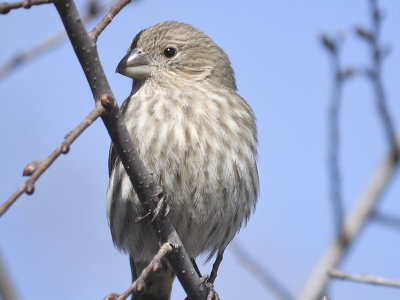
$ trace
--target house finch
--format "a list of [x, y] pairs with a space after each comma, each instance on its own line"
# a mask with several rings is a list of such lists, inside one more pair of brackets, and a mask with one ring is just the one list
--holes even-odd
[[[227, 56], [207, 35], [189, 25], [176, 22], [162, 22], [139, 32], [133, 40], [126, 55], [118, 65], [117, 72], [134, 79], [132, 91], [121, 107], [125, 122], [138, 152], [146, 167], [153, 175], [166, 194], [170, 208], [169, 216], [178, 233], [189, 256], [193, 259], [204, 253], [210, 257], [217, 253], [221, 255], [226, 247], [255, 208], [259, 187], [256, 159], [256, 130], [254, 116], [250, 107], [238, 94], [233, 71]], [[107, 213], [113, 241], [117, 248], [129, 253], [134, 280], [159, 249], [158, 239], [151, 226], [141, 223], [135, 223], [135, 219], [143, 214], [139, 200], [121, 163], [111, 145], [109, 164], [110, 177], [107, 194]], [[139, 295], [134, 295], [134, 299], [169, 300], [174, 275], [166, 263], [161, 272], [152, 274], [148, 281], [146, 291]]]

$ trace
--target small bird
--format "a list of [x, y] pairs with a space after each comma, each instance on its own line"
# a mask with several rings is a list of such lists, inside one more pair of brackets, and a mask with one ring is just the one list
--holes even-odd
[[[253, 112], [244, 99], [236, 93], [237, 88], [232, 67], [226, 53], [206, 35], [190, 25], [172, 21], [157, 24], [139, 32], [132, 41], [126, 55], [117, 66], [117, 72], [133, 79], [132, 91], [121, 107], [124, 120], [141, 159], [165, 192], [170, 209], [169, 216], [188, 254], [194, 262], [197, 255], [206, 254], [210, 258], [217, 253], [221, 258], [224, 250], [255, 209], [259, 191], [259, 182], [256, 162], [257, 150], [256, 126]], [[129, 254], [133, 280], [137, 277], [157, 252], [160, 246], [156, 235], [148, 224], [136, 223], [135, 219], [143, 215], [142, 207], [121, 162], [111, 144], [109, 159], [109, 183], [107, 193], [107, 215], [113, 241], [117, 248]], [[166, 262], [162, 271], [151, 275], [143, 293], [133, 295], [134, 300], [169, 300], [174, 274]]]

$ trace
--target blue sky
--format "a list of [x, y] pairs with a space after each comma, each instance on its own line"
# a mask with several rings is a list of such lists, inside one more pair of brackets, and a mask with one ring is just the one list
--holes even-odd
[[[346, 33], [341, 56], [344, 65], [365, 65], [369, 63], [369, 52], [364, 43], [354, 35], [353, 25], [369, 25], [368, 0], [338, 1], [183, 1], [141, 1], [125, 8], [99, 38], [98, 50], [108, 79], [120, 104], [129, 93], [131, 81], [113, 72], [134, 35], [142, 29], [164, 20], [176, 20], [192, 24], [206, 33], [227, 52], [235, 71], [239, 92], [252, 107], [256, 115], [259, 135], [259, 166], [261, 194], [256, 212], [235, 240], [295, 295], [299, 294], [311, 271], [334, 236], [333, 217], [329, 199], [329, 182], [327, 166], [327, 113], [332, 81], [328, 56], [318, 39], [322, 32], [336, 34], [340, 31]], [[102, 122], [98, 120], [72, 146], [67, 156], [62, 156], [38, 181], [34, 195], [22, 197], [0, 220], [0, 254], [22, 299], [102, 299], [107, 293], [123, 291], [130, 283], [128, 257], [114, 249], [106, 220], [105, 195], [108, 180], [107, 161], [110, 140]], [[64, 135], [81, 121], [93, 107], [92, 95], [70, 44], [65, 41], [48, 54], [18, 69], [0, 82], [0, 98], [3, 113], [0, 122], [2, 146], [0, 158], [0, 201], [5, 201], [23, 181], [20, 173], [27, 162], [44, 158], [61, 142]], [[387, 145], [370, 86], [364, 78], [354, 78], [344, 85], [342, 109], [340, 113], [341, 146], [340, 159], [346, 212], [351, 209], [387, 150]], [[369, 274], [400, 280], [400, 231], [370, 222], [355, 242], [339, 269], [352, 273]], [[9, 60], [16, 52], [29, 48], [63, 27], [53, 5], [14, 11], [0, 17], [0, 64]], [[396, 1], [378, 1], [386, 13], [381, 39], [391, 46], [392, 52], [384, 64], [383, 75], [388, 104], [398, 132], [400, 122], [400, 37], [400, 3]], [[228, 249], [215, 286], [222, 299], [275, 299], [273, 295], [242, 267]], [[334, 281], [329, 291], [330, 299], [394, 299], [400, 296], [397, 289]], [[400, 177], [396, 173], [380, 204], [380, 210], [400, 216]], [[184, 299], [184, 292], [176, 281], [172, 299]], [[211, 265], [200, 266], [204, 272], [209, 272]], [[83, 9], [85, 1], [78, 1], [78, 6]]]

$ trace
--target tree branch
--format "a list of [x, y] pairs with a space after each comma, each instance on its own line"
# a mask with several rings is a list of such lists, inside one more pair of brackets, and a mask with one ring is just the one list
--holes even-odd
[[339, 163], [339, 145], [340, 141], [339, 122], [339, 116], [341, 101], [342, 90], [344, 81], [347, 77], [343, 75], [340, 66], [339, 54], [340, 42], [338, 39], [332, 39], [326, 35], [322, 35], [321, 40], [331, 59], [331, 63], [333, 83], [331, 96], [331, 100], [329, 105], [328, 116], [329, 143], [328, 150], [328, 166], [330, 178], [330, 197], [332, 205], [336, 231], [339, 231], [343, 221], [344, 215], [343, 202], [341, 188], [341, 179]]
[[[67, 36], [64, 29], [60, 31], [28, 50], [15, 54], [11, 59], [11, 60], [0, 66], [0, 80], [8, 75], [19, 67], [24, 63], [37, 57], [40, 55], [45, 53], [53, 48], [63, 41]], [[110, 4], [115, 1], [111, 1], [104, 5], [99, 6], [98, 1], [94, 0], [90, 0], [87, 6], [87, 11], [82, 19], [85, 24], [90, 22], [99, 15], [104, 12], [110, 7]]]
[[10, 3], [4, 2], [0, 3], [0, 14], [6, 14], [10, 12], [11, 10], [21, 8], [29, 9], [32, 6], [37, 5], [48, 4], [54, 2], [51, 0], [23, 0], [25, 1]]
[[[157, 206], [160, 194], [160, 190], [151, 174], [147, 171], [136, 150], [128, 132], [99, 60], [95, 40], [88, 35], [84, 27], [80, 18], [74, 2], [71, 0], [55, 0], [54, 3], [62, 20], [75, 52], [82, 67], [95, 99], [100, 99], [106, 109], [106, 113], [102, 115], [102, 119], [109, 133], [117, 153], [131, 181], [137, 195], [139, 199], [146, 211], [153, 211]], [[167, 256], [168, 261], [173, 269], [189, 298], [196, 300], [206, 298], [207, 294], [206, 288], [195, 271], [189, 257], [184, 249], [181, 241], [168, 217], [164, 217], [160, 213], [157, 218], [151, 223], [156, 233], [160, 238], [161, 243], [170, 242], [179, 246], [178, 251], [174, 251]]]
[[392, 228], [398, 230], [400, 229], [400, 216], [394, 215], [395, 214], [381, 212], [375, 211], [371, 216], [371, 220], [378, 223], [379, 224], [387, 226]]
[[329, 276], [340, 279], [354, 281], [362, 283], [368, 283], [377, 285], [395, 287], [400, 288], [400, 281], [395, 281], [369, 275], [361, 275], [347, 274], [347, 273], [336, 270], [331, 270], [328, 272]]
[[[327, 272], [339, 265], [348, 250], [350, 245], [363, 229], [366, 222], [374, 211], [379, 200], [393, 175], [396, 168], [399, 164], [399, 160], [395, 153], [396, 149], [394, 147], [385, 157], [372, 177], [364, 192], [358, 200], [352, 212], [348, 214], [338, 235], [326, 251], [308, 280], [299, 298], [301, 300], [305, 300], [316, 299], [320, 297], [325, 289], [329, 279]], [[396, 141], [396, 147], [400, 147], [400, 134]]]
[[383, 48], [380, 44], [380, 36], [382, 20], [382, 13], [379, 9], [376, 0], [369, 0], [370, 4], [371, 32], [359, 26], [355, 28], [357, 35], [367, 42], [370, 49], [370, 53], [372, 65], [366, 74], [371, 81], [374, 89], [375, 97], [379, 115], [380, 115], [388, 142], [391, 147], [395, 147], [395, 155], [400, 156], [400, 149], [396, 147], [396, 136], [393, 121], [388, 109], [385, 92], [383, 87], [382, 78], [382, 65], [384, 57], [384, 52]]
[[116, 5], [111, 8], [109, 13], [105, 15], [101, 21], [93, 28], [91, 32], [89, 32], [89, 36], [96, 42], [99, 36], [102, 32], [111, 22], [116, 15], [117, 14], [128, 4], [133, 0], [121, 0], [123, 1], [119, 1]]
[[95, 107], [89, 114], [76, 128], [66, 135], [64, 140], [47, 158], [40, 162], [36, 161], [29, 163], [24, 169], [23, 176], [30, 176], [17, 190], [7, 201], [0, 206], [0, 217], [4, 214], [13, 203], [25, 192], [30, 196], [34, 191], [34, 185], [37, 180], [50, 166], [60, 155], [68, 153], [70, 146], [81, 133], [88, 127], [105, 111], [100, 102], [97, 102]]
[[260, 266], [259, 262], [253, 260], [237, 243], [230, 244], [230, 248], [235, 256], [243, 267], [252, 274], [269, 290], [276, 295], [278, 299], [286, 300], [290, 300], [294, 299], [294, 298], [287, 289], [279, 282], [275, 279], [269, 271], [265, 269]]
[[178, 248], [170, 243], [166, 243], [162, 245], [157, 253], [135, 281], [132, 284], [129, 288], [120, 295], [115, 293], [107, 295], [103, 300], [125, 300], [128, 296], [134, 292], [141, 293], [145, 288], [146, 282], [149, 275], [154, 272], [161, 270], [162, 264], [162, 259], [173, 251]]

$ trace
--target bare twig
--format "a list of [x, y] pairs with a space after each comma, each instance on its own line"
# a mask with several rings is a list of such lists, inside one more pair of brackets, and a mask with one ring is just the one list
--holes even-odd
[[105, 27], [109, 25], [115, 16], [117, 14], [128, 4], [133, 0], [123, 0], [121, 1], [120, 1], [114, 6], [110, 9], [109, 13], [105, 15], [101, 21], [95, 26], [89, 34], [94, 41], [96, 42], [99, 36], [105, 28]]
[[26, 51], [17, 54], [9, 61], [0, 67], [0, 79], [1, 79], [20, 66], [24, 63], [44, 53], [54, 47], [66, 38], [65, 32], [59, 32], [32, 48]]
[[[376, 6], [376, 0], [370, 0], [373, 19], [374, 32], [369, 32], [361, 28], [357, 28], [357, 34], [368, 42], [371, 46], [373, 64], [373, 68], [360, 68], [356, 73], [366, 75], [372, 78], [376, 93], [376, 97], [380, 111], [390, 142], [391, 148], [363, 193], [356, 203], [354, 210], [349, 213], [345, 219], [337, 236], [325, 253], [308, 280], [299, 298], [301, 300], [305, 300], [318, 299], [322, 294], [326, 288], [329, 278], [327, 272], [339, 265], [345, 255], [348, 251], [355, 238], [359, 235], [364, 226], [373, 214], [382, 195], [399, 163], [399, 159], [398, 150], [400, 146], [400, 136], [396, 139], [392, 123], [387, 110], [385, 102], [385, 97], [381, 81], [381, 54], [378, 46], [380, 22], [381, 15]], [[324, 42], [324, 45], [329, 49], [332, 54], [335, 50], [334, 43]]]
[[167, 255], [173, 251], [175, 247], [170, 243], [166, 243], [162, 245], [157, 253], [135, 281], [132, 284], [129, 288], [120, 295], [115, 293], [107, 295], [103, 300], [125, 300], [128, 296], [134, 292], [141, 293], [145, 288], [146, 283], [145, 283], [147, 279], [151, 273], [156, 272], [160, 270], [162, 265], [162, 259]]
[[[83, 25], [73, 0], [54, 0], [54, 3], [61, 18], [75, 52], [84, 72], [95, 99], [100, 99], [107, 110], [101, 117], [109, 133], [116, 151], [129, 177], [135, 191], [141, 203], [146, 211], [153, 211], [157, 206], [160, 196], [160, 187], [158, 187], [152, 175], [147, 171], [136, 150], [126, 127], [122, 116], [114, 97], [99, 60], [95, 41], [88, 35]], [[168, 216], [159, 213], [158, 216], [151, 224], [157, 235], [160, 239], [161, 243], [169, 242], [178, 245], [178, 250], [171, 253], [167, 257], [168, 261], [173, 269], [189, 298], [196, 300], [202, 300], [206, 298], [207, 292], [205, 285], [197, 274], [189, 257], [185, 250], [177, 233]]]
[[[52, 49], [63, 41], [67, 36], [65, 30], [61, 30], [61, 31], [57, 33], [30, 49], [14, 55], [14, 56], [11, 60], [0, 66], [0, 80], [25, 63], [43, 54]], [[97, 1], [90, 1], [86, 13], [82, 19], [85, 24], [90, 22], [99, 15], [107, 10], [114, 1], [114, 0], [109, 2], [104, 5], [98, 6]]]
[[344, 212], [341, 188], [341, 180], [339, 162], [339, 145], [340, 141], [339, 124], [339, 112], [340, 110], [343, 82], [347, 77], [343, 75], [340, 66], [339, 54], [340, 42], [336, 39], [329, 38], [327, 35], [323, 35], [321, 38], [323, 44], [328, 51], [331, 59], [331, 65], [333, 76], [333, 82], [331, 100], [328, 112], [329, 143], [328, 150], [328, 162], [330, 177], [330, 188], [331, 200], [336, 230], [339, 231], [343, 221]]
[[281, 283], [277, 281], [269, 271], [260, 266], [260, 263], [252, 259], [237, 243], [232, 243], [230, 248], [235, 256], [244, 268], [257, 278], [266, 288], [276, 295], [278, 299], [288, 300], [295, 299], [286, 288]]
[[25, 1], [10, 3], [4, 2], [0, 3], [0, 14], [6, 14], [10, 12], [11, 10], [21, 8], [29, 9], [31, 6], [36, 5], [48, 4], [54, 2], [51, 0], [23, 0]]
[[374, 212], [371, 217], [371, 220], [378, 223], [386, 226], [391, 227], [397, 230], [399, 230], [400, 228], [400, 216], [395, 215], [388, 213], [378, 212]]
[[372, 65], [365, 74], [371, 81], [374, 89], [376, 102], [378, 109], [384, 128], [386, 136], [390, 146], [395, 148], [395, 154], [393, 155], [399, 156], [400, 152], [400, 148], [396, 148], [396, 139], [394, 125], [386, 103], [386, 97], [382, 81], [382, 65], [384, 57], [384, 51], [383, 46], [380, 45], [380, 35], [382, 20], [382, 13], [378, 8], [376, 0], [370, 0], [370, 1], [371, 31], [369, 31], [359, 26], [355, 28], [357, 35], [366, 41], [370, 48], [370, 52]]
[[328, 272], [329, 276], [340, 279], [345, 280], [356, 281], [356, 282], [373, 284], [377, 285], [395, 287], [400, 288], [400, 281], [390, 280], [382, 278], [369, 275], [359, 275], [349, 274], [341, 271], [335, 270], [331, 270]]
[[25, 167], [23, 175], [30, 175], [30, 178], [24, 182], [10, 198], [4, 203], [0, 207], [0, 217], [4, 214], [13, 203], [25, 192], [30, 195], [34, 192], [34, 185], [37, 180], [49, 167], [60, 155], [68, 153], [70, 146], [79, 135], [95, 120], [105, 111], [103, 107], [100, 102], [97, 102], [95, 107], [89, 114], [76, 128], [66, 135], [64, 141], [46, 158], [40, 162], [34, 162], [30, 163]]
[[[311, 275], [302, 292], [298, 299], [303, 300], [307, 300], [316, 299], [320, 297], [325, 289], [328, 282], [328, 277], [327, 272], [339, 265], [349, 248], [349, 246], [358, 235], [375, 209], [377, 204], [390, 181], [395, 170], [399, 163], [399, 159], [395, 155], [395, 149], [392, 149], [385, 157], [372, 177], [364, 192], [358, 200], [352, 212], [348, 214], [338, 235], [326, 251]], [[400, 148], [400, 134], [396, 141], [396, 146]]]
[[375, 76], [371, 78], [373, 82], [375, 90], [376, 99], [380, 115], [383, 122], [389, 145], [395, 149], [394, 155], [399, 156], [399, 149], [396, 145], [396, 139], [395, 132], [392, 119], [388, 110], [386, 102], [386, 97], [383, 86], [382, 81], [382, 50], [379, 44], [381, 23], [382, 19], [382, 15], [380, 11], [377, 6], [377, 0], [370, 0], [371, 10], [371, 15], [373, 27], [373, 34], [374, 38], [371, 44], [371, 58], [373, 62], [373, 68]]

